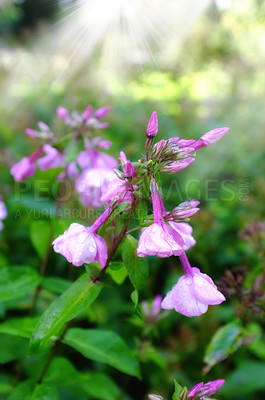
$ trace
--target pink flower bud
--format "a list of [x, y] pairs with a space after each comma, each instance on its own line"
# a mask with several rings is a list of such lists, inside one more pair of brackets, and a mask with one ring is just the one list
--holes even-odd
[[195, 147], [196, 150], [202, 147], [206, 147], [210, 145], [214, 144], [218, 141], [226, 134], [227, 134], [230, 128], [228, 127], [224, 127], [222, 128], [218, 128], [210, 131], [206, 133], [193, 145], [191, 146]]
[[25, 133], [29, 136], [33, 138], [35, 138], [39, 136], [39, 132], [30, 128], [26, 128], [25, 131]]
[[146, 134], [148, 138], [153, 138], [157, 135], [158, 131], [158, 122], [157, 113], [155, 110], [152, 114], [147, 127]]
[[134, 168], [132, 163], [130, 162], [132, 161], [128, 161], [124, 166], [123, 168], [124, 176], [127, 178], [133, 177], [134, 173]]
[[210, 396], [214, 394], [222, 387], [225, 382], [225, 380], [223, 379], [219, 379], [214, 381], [209, 381], [208, 383], [204, 384], [202, 382], [196, 385], [189, 391], [188, 395], [188, 399], [193, 399], [191, 400], [199, 399]]
[[89, 105], [82, 114], [82, 119], [85, 124], [92, 116], [93, 112], [93, 107], [90, 105]]
[[57, 115], [60, 119], [64, 120], [69, 117], [69, 113], [67, 109], [61, 106], [57, 107], [56, 111]]
[[19, 182], [31, 176], [36, 172], [36, 168], [33, 161], [30, 157], [24, 157], [17, 163], [12, 166], [10, 172], [13, 176], [15, 180]]
[[195, 161], [195, 158], [189, 157], [188, 157], [183, 160], [178, 161], [174, 162], [170, 162], [163, 165], [160, 170], [163, 172], [171, 174], [174, 174], [189, 166], [191, 163]]
[[105, 106], [100, 108], [95, 111], [94, 116], [95, 118], [100, 119], [104, 117], [110, 110], [110, 106]]

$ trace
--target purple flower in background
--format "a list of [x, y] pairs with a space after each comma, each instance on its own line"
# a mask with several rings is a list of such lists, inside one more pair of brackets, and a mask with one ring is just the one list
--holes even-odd
[[196, 385], [189, 391], [188, 395], [188, 399], [195, 400], [195, 399], [199, 399], [210, 396], [214, 394], [222, 387], [225, 382], [225, 380], [223, 379], [219, 379], [214, 381], [210, 381], [204, 385], [203, 382], [199, 383]]
[[90, 263], [99, 261], [100, 264], [100, 268], [104, 268], [107, 262], [108, 254], [107, 244], [103, 238], [95, 233], [100, 227], [107, 220], [113, 208], [109, 207], [103, 213], [94, 223], [90, 228], [77, 223], [72, 223], [68, 229], [61, 235], [53, 241], [54, 251], [63, 255], [67, 260], [75, 266], [80, 266], [86, 263]]
[[0, 194], [0, 231], [2, 231], [4, 226], [3, 225], [2, 220], [4, 220], [7, 216], [7, 211], [4, 201], [3, 203], [3, 198]]
[[47, 141], [53, 141], [54, 139], [54, 135], [48, 125], [41, 121], [39, 121], [38, 124], [40, 131], [35, 130], [30, 128], [26, 128], [25, 131], [25, 132], [29, 137], [36, 138], [44, 139]]
[[105, 168], [89, 168], [81, 173], [79, 177], [76, 182], [76, 189], [79, 194], [81, 203], [88, 206], [95, 207], [100, 207], [104, 202], [100, 199], [105, 192], [108, 187], [109, 183], [117, 179], [116, 175], [111, 169]]
[[46, 155], [38, 159], [37, 163], [40, 169], [44, 171], [50, 169], [58, 167], [63, 167], [64, 165], [64, 155], [63, 155], [55, 148], [48, 144], [43, 145], [43, 150], [46, 154]]
[[14, 180], [19, 182], [35, 174], [36, 170], [36, 168], [34, 162], [31, 157], [23, 157], [21, 160], [12, 166], [10, 172], [14, 178]]
[[132, 201], [131, 190], [132, 190], [130, 186], [124, 181], [116, 177], [115, 179], [110, 182], [109, 183], [106, 188], [100, 199], [101, 203], [107, 203], [107, 204], [111, 203], [114, 198], [117, 198], [119, 203], [124, 202], [130, 202]]
[[191, 267], [184, 252], [180, 257], [180, 259], [184, 267], [185, 275], [180, 278], [175, 286], [169, 291], [164, 299], [163, 299], [161, 307], [164, 309], [174, 309], [178, 312], [188, 317], [198, 316], [206, 312], [208, 308], [208, 305], [216, 305], [221, 303], [226, 300], [223, 295], [217, 288], [213, 281], [208, 275], [201, 273], [198, 268], [191, 268]]

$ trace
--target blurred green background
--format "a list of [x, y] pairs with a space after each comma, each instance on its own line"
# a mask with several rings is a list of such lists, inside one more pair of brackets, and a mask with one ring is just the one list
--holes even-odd
[[[16, 2], [1, 0], [0, 5], [0, 149], [1, 189], [10, 210], [5, 237], [0, 243], [1, 251], [0, 262], [3, 266], [7, 259], [19, 264], [25, 258], [37, 266], [26, 231], [27, 222], [18, 228], [15, 220], [16, 206], [13, 201], [15, 189], [7, 167], [36, 148], [36, 143], [24, 134], [25, 127], [35, 128], [39, 119], [51, 125], [56, 132], [62, 131], [62, 127], [55, 117], [56, 106], [60, 105], [72, 110], [82, 111], [90, 103], [96, 108], [110, 103], [111, 111], [107, 119], [111, 125], [104, 135], [113, 142], [112, 154], [118, 157], [121, 148], [133, 162], [144, 152], [145, 129], [152, 111], [157, 110], [159, 121], [159, 139], [174, 136], [197, 139], [208, 130], [224, 126], [231, 127], [229, 134], [214, 146], [199, 151], [196, 162], [174, 177], [164, 175], [164, 197], [168, 210], [187, 199], [201, 200], [201, 211], [191, 219], [197, 244], [188, 253], [193, 265], [199, 267], [217, 281], [221, 279], [227, 269], [245, 268], [251, 280], [259, 266], [264, 265], [264, 242], [261, 250], [243, 240], [239, 233], [251, 223], [264, 221], [265, 180], [264, 176], [265, 128], [264, 110], [265, 106], [265, 2], [261, 0], [204, 1], [204, 6], [197, 10], [196, 1], [190, 1], [190, 14], [175, 14], [178, 2], [170, 1], [160, 5], [165, 25], [171, 13], [179, 18], [171, 26], [172, 32], [156, 29], [162, 23], [155, 13], [159, 10], [159, 0], [149, 16], [155, 28], [145, 30], [149, 19], [140, 14], [133, 19], [134, 39], [143, 43], [136, 56], [132, 38], [128, 36], [129, 29], [122, 30], [122, 14], [112, 15], [112, 28], [105, 29], [98, 42], [92, 43], [89, 37], [93, 31], [86, 31], [77, 11], [82, 1], [28, 0]], [[198, 320], [188, 319], [174, 314], [162, 321], [157, 339], [158, 351], [150, 347], [146, 352], [146, 377], [150, 386], [138, 384], [141, 395], [151, 388], [169, 398], [174, 378], [187, 385], [197, 382], [203, 365], [203, 354], [211, 336], [220, 325], [242, 316], [239, 302], [244, 303], [244, 297], [231, 296], [226, 304], [210, 311]], [[228, 383], [219, 397], [226, 399], [256, 400], [264, 398], [265, 380], [263, 316], [254, 312], [243, 323], [252, 323], [251, 329], [259, 332], [258, 344], [254, 346], [243, 346], [230, 358], [217, 366], [202, 380], [209, 380], [224, 376]], [[171, 259], [167, 263], [154, 260], [150, 285], [144, 296], [152, 298], [158, 291], [164, 291], [177, 280], [176, 268]], [[119, 307], [119, 301], [128, 295], [125, 288], [117, 299], [98, 306], [99, 323], [111, 327], [111, 307]], [[126, 337], [126, 324], [115, 321], [119, 329]], [[107, 24], [102, 14], [98, 14], [96, 25]], [[112, 1], [112, 10], [117, 8], [117, 1]], [[14, 245], [19, 250], [9, 255]], [[74, 39], [67, 44], [64, 37]], [[124, 33], [124, 39], [114, 40]], [[129, 22], [132, 14], [125, 14]]]

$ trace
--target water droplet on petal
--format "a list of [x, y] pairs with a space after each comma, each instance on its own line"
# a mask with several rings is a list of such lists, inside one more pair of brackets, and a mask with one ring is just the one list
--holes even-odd
[[187, 277], [185, 280], [186, 285], [191, 286], [193, 281], [191, 277]]
[[94, 252], [96, 248], [95, 246], [91, 245], [89, 245], [89, 252]]
[[78, 235], [78, 239], [77, 239], [80, 244], [83, 244], [84, 243], [86, 239], [86, 235], [83, 233], [82, 233]]

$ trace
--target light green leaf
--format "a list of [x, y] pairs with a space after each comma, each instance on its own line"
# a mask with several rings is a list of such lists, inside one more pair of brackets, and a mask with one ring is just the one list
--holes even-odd
[[139, 290], [145, 287], [148, 277], [148, 266], [147, 259], [138, 257], [136, 253], [136, 249], [138, 244], [138, 242], [135, 238], [130, 235], [125, 237], [122, 246], [122, 253], [123, 261], [127, 269], [131, 282], [135, 289]]
[[175, 380], [174, 381], [174, 392], [172, 398], [172, 400], [179, 400], [180, 398], [179, 396], [182, 390], [182, 386]]
[[4, 333], [10, 335], [18, 336], [26, 338], [30, 338], [31, 335], [34, 328], [36, 324], [39, 319], [39, 317], [29, 318], [31, 317], [24, 317], [22, 318], [18, 318], [10, 319], [0, 324], [0, 333]]
[[79, 328], [71, 328], [66, 334], [63, 342], [74, 348], [87, 358], [97, 361], [109, 364], [117, 369], [130, 375], [140, 377], [140, 373], [138, 361], [135, 359], [130, 350], [122, 339], [118, 335], [113, 332], [106, 331], [95, 329], [86, 330]]
[[206, 350], [204, 361], [207, 365], [203, 371], [207, 372], [215, 365], [226, 359], [230, 354], [234, 352], [242, 345], [243, 334], [243, 329], [240, 321], [233, 321], [218, 329], [216, 333], [213, 336]]
[[119, 284], [119, 285], [123, 283], [126, 278], [128, 274], [127, 270], [123, 262], [111, 262], [111, 263], [109, 267], [106, 271], [111, 277], [114, 281], [115, 283]]
[[84, 311], [96, 300], [102, 288], [101, 284], [94, 283], [86, 273], [85, 273], [76, 281], [58, 298], [51, 304], [41, 317], [34, 330], [30, 343], [30, 354], [32, 354], [43, 351], [52, 343], [50, 339], [52, 335], [56, 335], [62, 328], [65, 323], [71, 320]]
[[11, 394], [8, 398], [8, 400], [59, 400], [57, 389], [55, 387], [49, 386], [45, 384], [40, 384], [42, 385], [36, 384], [33, 380], [29, 380], [20, 384], [13, 390]]
[[30, 238], [33, 245], [39, 256], [43, 259], [45, 256], [48, 246], [51, 246], [52, 236], [52, 229], [51, 222], [47, 220], [32, 220], [30, 224]]
[[0, 300], [3, 302], [16, 299], [21, 298], [25, 296], [34, 289], [35, 289], [40, 282], [40, 278], [36, 271], [29, 267], [23, 266], [13, 266], [1, 268], [0, 281]]

